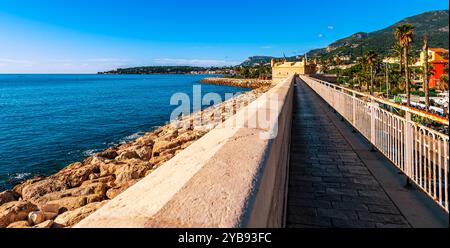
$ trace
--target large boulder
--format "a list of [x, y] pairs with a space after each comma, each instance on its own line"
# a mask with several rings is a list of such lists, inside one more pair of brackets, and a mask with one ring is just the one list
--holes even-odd
[[153, 157], [161, 156], [159, 155], [166, 150], [179, 146], [181, 144], [176, 140], [169, 141], [167, 140], [159, 140], [155, 142], [153, 149]]
[[56, 224], [58, 224], [66, 227], [70, 227], [76, 224], [85, 218], [104, 205], [108, 201], [101, 201], [103, 202], [99, 202], [91, 203], [83, 207], [69, 211], [66, 212], [60, 215], [54, 220]]
[[27, 180], [26, 181], [16, 185], [12, 190], [20, 195], [22, 195], [22, 192], [23, 188], [34, 183], [42, 180], [46, 178], [44, 177], [40, 176], [36, 176], [32, 178]]
[[32, 227], [35, 228], [51, 228], [53, 226], [54, 222], [53, 220], [48, 220], [46, 221], [45, 221], [34, 226]]
[[40, 210], [46, 213], [51, 213], [58, 214], [59, 212], [60, 206], [57, 204], [45, 204], [41, 206], [40, 205]]
[[17, 201], [19, 199], [20, 195], [16, 192], [11, 190], [6, 190], [8, 191], [1, 192], [0, 195], [0, 206], [8, 202], [15, 201]]
[[38, 211], [33, 211], [28, 214], [28, 220], [31, 226], [32, 225], [36, 225], [41, 223], [45, 221], [46, 221], [46, 216], [44, 212]]
[[7, 228], [29, 228], [30, 226], [28, 222], [29, 221], [25, 221], [24, 220], [20, 221], [14, 222], [8, 225]]
[[113, 160], [115, 161], [104, 162], [100, 162], [99, 164], [100, 172], [100, 177], [110, 176], [111, 175], [115, 175], [117, 170], [119, 170], [123, 167], [127, 165], [127, 163], [121, 161], [117, 161]]
[[86, 164], [86, 165], [79, 162], [72, 164], [55, 174], [53, 177], [62, 182], [64, 182], [70, 187], [77, 187], [90, 178], [90, 175], [100, 172], [99, 167], [98, 165], [94, 164]]
[[140, 159], [147, 161], [151, 159], [152, 156], [153, 146], [142, 146], [142, 147], [136, 150], [136, 152]]
[[146, 172], [152, 168], [152, 167], [151, 163], [147, 162], [143, 162], [139, 160], [130, 160], [126, 165], [121, 167], [120, 169], [115, 172], [116, 178], [115, 182], [114, 183], [119, 186], [125, 183], [134, 179], [139, 179], [144, 177]]
[[148, 133], [141, 137], [137, 139], [136, 139], [135, 143], [139, 145], [146, 146], [153, 146], [155, 138], [156, 140], [157, 138], [157, 136], [152, 133]]
[[25, 201], [26, 200], [34, 201], [45, 195], [49, 193], [55, 192], [67, 189], [68, 185], [64, 182], [58, 180], [53, 177], [50, 177], [43, 180], [39, 181], [36, 182], [26, 186], [22, 189], [22, 197]]
[[82, 167], [83, 167], [84, 164], [80, 162], [76, 162], [71, 164], [70, 164], [66, 166], [56, 173], [56, 175], [59, 174], [63, 174], [71, 171], [76, 170]]
[[181, 144], [182, 144], [196, 140], [201, 136], [196, 132], [186, 132], [179, 136], [178, 136], [176, 140]]
[[113, 175], [109, 175], [107, 176], [99, 177], [92, 179], [89, 180], [82, 183], [81, 187], [83, 187], [92, 184], [97, 183], [101, 183], [106, 184], [106, 186], [110, 187], [114, 187], [115, 176]]
[[165, 129], [160, 135], [158, 139], [165, 140], [171, 140], [177, 137], [178, 135], [178, 129], [173, 127], [170, 125], [163, 128], [165, 128]]
[[[88, 184], [83, 184], [82, 186], [75, 188], [50, 193], [45, 195], [33, 201], [40, 206], [50, 203], [58, 204], [58, 202], [54, 202], [60, 200], [66, 204], [71, 205], [73, 201], [78, 202], [77, 197], [87, 197], [91, 195], [99, 195], [104, 198], [106, 197], [106, 192], [108, 188], [107, 184], [102, 182], [98, 182], [94, 183]], [[61, 200], [68, 197], [71, 199], [65, 200]], [[58, 207], [67, 207], [62, 205], [61, 205]]]
[[14, 222], [25, 220], [26, 220], [28, 215], [30, 212], [38, 210], [37, 206], [28, 201], [12, 201], [14, 202], [10, 202], [3, 204], [0, 208], [0, 228], [3, 228]]
[[108, 149], [104, 151], [97, 154], [97, 156], [104, 158], [111, 159], [115, 159], [118, 155], [117, 150], [114, 148], [108, 148]]
[[116, 159], [116, 160], [121, 161], [131, 159], [138, 159], [141, 157], [133, 150], [135, 149], [129, 149], [131, 150], [126, 150], [121, 153], [120, 154]]
[[58, 212], [45, 212], [41, 210], [42, 211], [34, 211], [29, 213], [28, 216], [28, 221], [29, 225], [37, 225], [49, 220], [53, 220], [58, 214]]
[[181, 147], [182, 146], [177, 146], [163, 151], [158, 155], [160, 156], [156, 156], [155, 160], [156, 159], [158, 158], [156, 157], [165, 157], [170, 154], [170, 155], [174, 155], [178, 152], [176, 151], [180, 151]]
[[65, 197], [60, 199], [54, 200], [47, 202], [50, 204], [58, 204], [60, 207], [59, 212], [61, 213], [79, 208], [86, 205], [87, 203], [87, 197], [85, 196], [72, 196], [70, 197]]

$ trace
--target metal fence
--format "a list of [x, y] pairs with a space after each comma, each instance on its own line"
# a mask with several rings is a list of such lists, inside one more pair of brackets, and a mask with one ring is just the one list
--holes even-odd
[[413, 121], [413, 116], [424, 119], [432, 120], [448, 127], [449, 123], [448, 119], [394, 103], [320, 80], [306, 76], [299, 76], [306, 83], [364, 136], [411, 180], [434, 200], [440, 206], [449, 212], [448, 200], [449, 152], [449, 136]]

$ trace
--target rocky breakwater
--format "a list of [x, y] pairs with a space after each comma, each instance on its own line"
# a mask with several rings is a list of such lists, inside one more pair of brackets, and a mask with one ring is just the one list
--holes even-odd
[[83, 161], [70, 164], [55, 174], [47, 177], [36, 177], [25, 181], [17, 185], [12, 189], [0, 193], [0, 228], [26, 228], [31, 227], [42, 228], [69, 227], [74, 225], [98, 209], [106, 203], [150, 173], [170, 159], [242, 108], [268, 90], [268, 86], [264, 85], [251, 91], [244, 93], [222, 103], [190, 115], [179, 118], [176, 124], [169, 124], [152, 131], [133, 141], [113, 147], [89, 157]]
[[223, 85], [241, 87], [250, 88], [254, 88], [267, 87], [271, 85], [273, 80], [248, 79], [244, 79], [226, 78], [205, 78], [200, 81], [200, 82], [210, 84]]

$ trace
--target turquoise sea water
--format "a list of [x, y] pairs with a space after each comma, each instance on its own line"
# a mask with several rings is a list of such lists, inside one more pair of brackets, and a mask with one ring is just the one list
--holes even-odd
[[[173, 93], [180, 92], [188, 94], [192, 97], [193, 85], [206, 76], [198, 75], [0, 75], [0, 190], [11, 187], [18, 182], [35, 175], [50, 175], [70, 163], [78, 161], [96, 152], [113, 145], [131, 140], [169, 121], [171, 111], [178, 106], [170, 106], [170, 99]], [[249, 90], [242, 88], [201, 84], [202, 94], [213, 92], [220, 94], [224, 100], [224, 94]]]

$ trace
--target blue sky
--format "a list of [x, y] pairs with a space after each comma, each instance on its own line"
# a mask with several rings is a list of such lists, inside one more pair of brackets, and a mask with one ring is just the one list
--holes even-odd
[[339, 1], [327, 0], [304, 1], [300, 0], [255, 1], [233, 0], [222, 1], [120, 0], [74, 0], [70, 1], [54, 0], [0, 0], [0, 73], [91, 73], [121, 67], [145, 65], [198, 65], [203, 66], [236, 64], [253, 55], [269, 55], [276, 56], [302, 54], [310, 49], [323, 47], [338, 39], [360, 31], [373, 31], [383, 28], [409, 16], [432, 10], [448, 9], [448, 0], [383, 0], [371, 1], [343, 0]]

